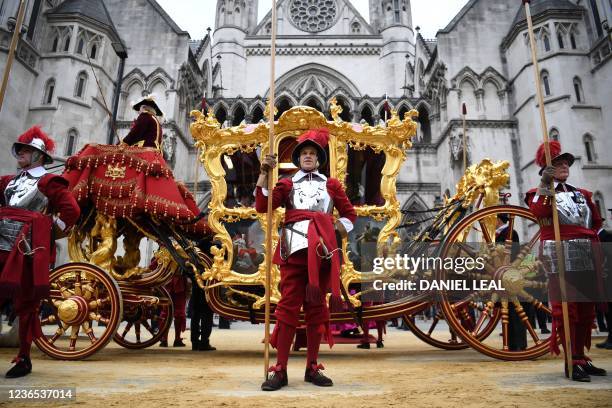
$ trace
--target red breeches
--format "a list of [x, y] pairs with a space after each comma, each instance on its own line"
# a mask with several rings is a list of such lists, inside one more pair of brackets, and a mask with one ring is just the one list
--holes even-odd
[[[307, 325], [314, 324], [326, 324], [329, 320], [329, 310], [324, 300], [318, 304], [312, 304], [305, 301], [306, 286], [308, 283], [307, 259], [305, 251], [303, 250], [289, 257], [289, 263], [280, 266], [281, 276], [280, 288], [281, 294], [281, 298], [275, 310], [275, 316], [278, 320], [294, 327], [299, 326], [299, 317], [302, 306], [304, 311], [304, 318]], [[329, 262], [324, 262], [321, 266], [322, 270], [320, 276], [320, 286], [323, 293], [327, 292], [330, 283]]]

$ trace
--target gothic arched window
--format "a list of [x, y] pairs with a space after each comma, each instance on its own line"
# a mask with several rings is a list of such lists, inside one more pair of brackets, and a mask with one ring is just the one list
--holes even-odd
[[577, 43], [576, 38], [574, 33], [571, 33], [570, 36], [570, 41], [572, 49], [577, 49]]
[[64, 52], [68, 52], [70, 47], [70, 34], [68, 33], [64, 40], [63, 50]]
[[48, 80], [45, 86], [45, 90], [43, 100], [43, 104], [51, 104], [53, 100], [55, 88], [55, 78], [54, 80], [53, 78]]
[[575, 95], [577, 102], [580, 103], [584, 102], [584, 95], [582, 85], [582, 83], [579, 77], [574, 77], [573, 83]]
[[84, 38], [80, 38], [78, 41], [76, 53], [82, 55], [84, 50], [85, 42]]
[[86, 73], [84, 72], [80, 72], [77, 78], [77, 80], [75, 86], [75, 96], [79, 98], [83, 98], [85, 93], [86, 86], [88, 77]]
[[261, 106], [256, 106], [253, 110], [251, 116], [251, 122], [255, 124], [259, 123], [261, 120], [265, 120], [264, 116], [264, 112]]
[[560, 31], [558, 34], [557, 32], [557, 38], [560, 50], [565, 48], [564, 42], [563, 35]]
[[551, 91], [551, 87], [550, 78], [548, 72], [544, 70], [544, 71], [541, 72], [541, 77], [544, 94], [545, 96], [549, 96], [552, 94]]
[[96, 57], [98, 53], [98, 45], [97, 43], [93, 43], [90, 49], [89, 56], [92, 59], [96, 59]]
[[594, 140], [592, 136], [590, 134], [586, 134], [583, 138], [583, 142], [584, 144], [587, 161], [591, 163], [595, 161], [596, 157], [595, 156], [594, 144]]
[[361, 32], [361, 24], [360, 26], [359, 22], [353, 22], [351, 26], [351, 32], [356, 34]]
[[549, 34], [544, 34], [542, 38], [544, 49], [545, 52], [549, 52], [551, 49], [550, 39], [548, 35]]
[[53, 39], [52, 44], [51, 50], [52, 52], [56, 52], [58, 51], [59, 43], [60, 37], [59, 39], [59, 34], [56, 34]]
[[65, 156], [69, 156], [73, 155], [77, 144], [78, 134], [77, 130], [75, 129], [70, 129], [66, 140], [65, 151]]

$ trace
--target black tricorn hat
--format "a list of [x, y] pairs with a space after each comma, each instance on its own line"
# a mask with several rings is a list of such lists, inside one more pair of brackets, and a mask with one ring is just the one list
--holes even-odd
[[139, 111], [141, 106], [148, 106], [154, 108], [157, 116], [163, 116], [163, 113], [157, 104], [156, 105], [155, 98], [151, 95], [147, 95], [149, 96], [144, 97], [133, 105], [133, 109], [136, 111]]

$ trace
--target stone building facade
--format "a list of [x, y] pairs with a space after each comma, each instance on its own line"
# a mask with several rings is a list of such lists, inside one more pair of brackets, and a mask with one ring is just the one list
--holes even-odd
[[[370, 0], [369, 23], [361, 16], [348, 0], [282, 0], [277, 3], [278, 22], [276, 104], [281, 112], [295, 105], [308, 105], [326, 111], [330, 99], [335, 96], [343, 106], [345, 120], [374, 124], [385, 118], [385, 101], [402, 113], [410, 109], [418, 109], [420, 126], [418, 138], [399, 177], [398, 190], [403, 208], [420, 209], [433, 206], [444, 195], [451, 194], [462, 171], [462, 102], [467, 106], [467, 134], [469, 162], [473, 163], [486, 157], [511, 161], [510, 203], [522, 205], [521, 196], [539, 180], [534, 160], [537, 144], [542, 139], [524, 10], [519, 2], [511, 0], [470, 0], [449, 24], [438, 32], [434, 40], [424, 39], [413, 25], [410, 0]], [[612, 80], [610, 58], [611, 46], [609, 26], [610, 3], [603, 0], [533, 0], [532, 5], [550, 135], [576, 155], [571, 181], [592, 190], [604, 217], [610, 220], [612, 203], [612, 160], [604, 153], [612, 148], [612, 142], [605, 129], [609, 129]], [[205, 93], [218, 118], [227, 125], [261, 121], [268, 90], [271, 19], [270, 12], [257, 24], [253, 16], [258, 1], [217, 0], [215, 40], [201, 47], [196, 57], [205, 77]]]
[[[9, 152], [13, 139], [30, 126], [38, 123], [57, 140], [56, 156], [60, 160], [76, 152], [87, 143], [107, 143], [110, 132], [113, 143], [126, 134], [136, 114], [131, 108], [131, 102], [146, 94], [153, 94], [164, 112], [163, 127], [167, 158], [171, 164], [193, 162], [194, 153], [189, 132], [189, 112], [200, 104], [202, 92], [202, 74], [194, 54], [189, 34], [181, 29], [154, 0], [28, 0], [24, 26], [3, 109], [0, 113], [0, 171], [4, 174], [12, 171], [14, 160]], [[15, 23], [19, 0], [1, 0], [0, 5], [0, 67], [5, 65], [8, 47]], [[110, 130], [113, 105], [119, 75], [120, 57], [117, 51], [123, 47], [127, 52], [119, 97], [116, 129]], [[194, 166], [174, 166], [178, 178], [184, 180], [193, 178]]]

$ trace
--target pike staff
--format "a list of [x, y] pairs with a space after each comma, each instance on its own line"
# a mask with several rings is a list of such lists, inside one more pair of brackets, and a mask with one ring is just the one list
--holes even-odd
[[[566, 365], [569, 375], [571, 379], [573, 370], [570, 334], [569, 313], [566, 295], [565, 266], [560, 233], [558, 210], [555, 197], [556, 193], [554, 183], [552, 179], [551, 184], [552, 197], [551, 201], [553, 226], [559, 276], [562, 305], [563, 323], [564, 328]], [[537, 98], [545, 149], [546, 164], [550, 167], [552, 163], [548, 133], [548, 129], [544, 107], [544, 100], [542, 90], [539, 65], [537, 55], [533, 24], [530, 7], [530, 0], [522, 0], [524, 5], [527, 19], [532, 58], [535, 76]], [[556, 342], [556, 337], [551, 340]]]
[[0, 112], [2, 109], [3, 103], [13, 62], [14, 62], [15, 54], [18, 43], [23, 22], [25, 16], [26, 0], [21, 0], [19, 6], [16, 22], [10, 46], [6, 64], [3, 75], [2, 83], [0, 87]]
[[464, 175], [467, 168], [467, 126], [466, 121], [467, 111], [467, 107], [465, 102], [463, 102], [462, 105], [462, 111], [463, 131], [463, 135], [462, 139], [463, 147], [463, 165]]
[[[264, 378], [267, 378], [269, 368], [270, 352], [270, 312], [271, 306], [270, 302], [272, 273], [271, 274], [272, 262], [272, 232], [274, 216], [273, 215], [273, 196], [272, 192], [274, 187], [273, 177], [268, 176], [267, 181], [268, 195], [267, 199], [266, 250], [266, 270], [265, 293], [265, 326], [264, 349]], [[272, 0], [271, 31], [271, 50], [270, 73], [269, 117], [269, 137], [268, 141], [269, 155], [275, 155], [275, 130], [274, 126], [275, 106], [275, 66], [276, 48], [277, 26], [277, 13], [276, 0]]]

